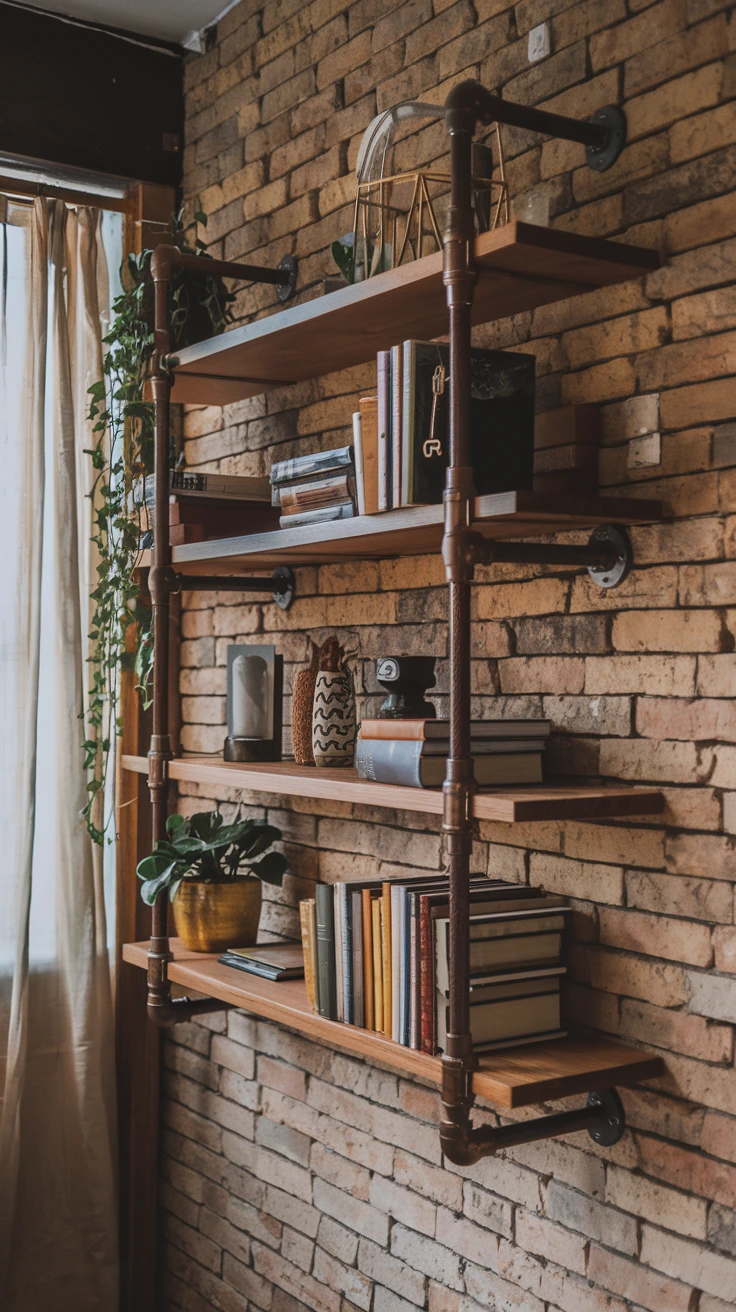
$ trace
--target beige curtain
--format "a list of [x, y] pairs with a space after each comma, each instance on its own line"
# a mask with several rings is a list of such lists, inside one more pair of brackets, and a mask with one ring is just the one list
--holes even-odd
[[5, 972], [6, 1025], [0, 1043], [7, 1053], [0, 1121], [0, 1306], [4, 1312], [115, 1312], [118, 1296], [112, 1005], [106, 941], [101, 852], [90, 842], [80, 813], [87, 799], [81, 745], [88, 651], [92, 469], [85, 449], [92, 445], [86, 421], [87, 387], [101, 375], [101, 320], [107, 282], [98, 211], [38, 199], [30, 223], [27, 285], [28, 333], [25, 374], [26, 392], [19, 428], [5, 436], [14, 449], [14, 495], [20, 507], [14, 556], [18, 582], [13, 594], [2, 597], [2, 735], [0, 831], [6, 865], [0, 879], [4, 927], [0, 932], [0, 970]]

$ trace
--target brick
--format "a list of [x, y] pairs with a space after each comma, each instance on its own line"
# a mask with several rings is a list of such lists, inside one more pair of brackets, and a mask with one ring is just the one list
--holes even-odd
[[547, 1214], [550, 1219], [600, 1242], [627, 1255], [634, 1255], [638, 1250], [637, 1222], [623, 1212], [588, 1197], [554, 1180], [549, 1185], [547, 1200]]
[[399, 1223], [392, 1228], [391, 1237], [391, 1254], [405, 1261], [407, 1265], [433, 1279], [454, 1289], [462, 1291], [463, 1287], [460, 1260], [456, 1253], [436, 1242], [407, 1229]]
[[543, 884], [548, 891], [599, 902], [613, 902], [619, 904], [623, 902], [624, 878], [623, 871], [617, 867], [598, 863], [580, 862], [548, 854], [532, 853], [530, 860], [530, 882]]
[[642, 1230], [642, 1261], [680, 1279], [684, 1276], [698, 1288], [719, 1297], [728, 1296], [736, 1284], [736, 1263], [685, 1239], [677, 1239], [645, 1223]]
[[424, 1307], [426, 1281], [424, 1276], [363, 1237], [360, 1241], [358, 1256], [358, 1268], [371, 1280], [385, 1287], [409, 1303]]
[[616, 657], [588, 657], [585, 661], [585, 673], [584, 690], [587, 695], [614, 693], [643, 693], [652, 696], [690, 696], [695, 692], [695, 660], [689, 656], [667, 656], [633, 655]]
[[666, 847], [668, 869], [681, 873], [698, 875], [703, 878], [717, 879], [721, 878], [736, 879], [736, 851], [730, 839], [715, 835], [677, 834], [667, 838]]
[[703, 611], [659, 611], [653, 610], [642, 614], [627, 612], [617, 615], [614, 620], [612, 638], [614, 648], [623, 651], [660, 651], [664, 652], [719, 651], [721, 644], [721, 625], [717, 615]]
[[736, 1164], [736, 1119], [711, 1112], [707, 1112], [703, 1124], [701, 1144], [703, 1151], [717, 1157]]
[[308, 1306], [316, 1312], [340, 1312], [340, 1296], [272, 1251], [255, 1244], [252, 1252], [255, 1271], [267, 1280], [275, 1284], [301, 1301], [308, 1299]]
[[733, 908], [733, 892], [730, 884], [716, 880], [694, 879], [683, 876], [672, 877], [647, 871], [628, 871], [626, 875], [626, 901], [628, 906], [658, 913], [670, 913], [688, 918], [727, 924], [732, 920]]
[[692, 744], [668, 741], [660, 742], [635, 739], [606, 739], [601, 742], [600, 757], [600, 770], [602, 775], [634, 781], [691, 783], [709, 780], [713, 770], [713, 751], [708, 748], [699, 748]]
[[700, 966], [709, 966], [713, 959], [713, 952], [710, 929], [706, 926], [687, 921], [611, 908], [602, 908], [600, 914], [600, 941], [605, 944]]
[[658, 1047], [670, 1049], [707, 1061], [724, 1063], [730, 1061], [733, 1053], [732, 1031], [726, 1026], [713, 1024], [698, 1017], [650, 1006], [645, 1003], [622, 999], [620, 1029], [622, 1035]]
[[736, 973], [736, 928], [723, 926], [715, 929], [713, 935], [715, 954], [715, 967], [717, 971]]
[[583, 691], [584, 677], [584, 663], [582, 659], [573, 657], [527, 657], [499, 661], [499, 674], [502, 693], [542, 692], [572, 694], [578, 694]]
[[480, 588], [476, 595], [476, 615], [478, 619], [496, 619], [508, 616], [547, 614], [555, 614], [564, 609], [569, 588], [569, 583], [557, 579], [539, 578], [523, 583]]
[[690, 1238], [705, 1239], [707, 1206], [702, 1199], [692, 1197], [678, 1189], [674, 1190], [655, 1183], [644, 1176], [633, 1173], [612, 1163], [608, 1166], [606, 1180], [606, 1197], [613, 1204], [624, 1211], [646, 1219], [654, 1215], [662, 1226]]
[[589, 1278], [606, 1289], [621, 1294], [653, 1312], [692, 1312], [693, 1302], [693, 1292], [691, 1284], [673, 1280], [638, 1263], [634, 1263], [593, 1245], [590, 1251], [588, 1270]]
[[668, 963], [643, 960], [634, 956], [606, 949], [587, 946], [583, 954], [569, 949], [570, 957], [575, 977], [605, 992], [641, 999], [660, 1007], [676, 1007], [686, 1002], [689, 995], [682, 969]]
[[315, 1279], [340, 1293], [344, 1293], [357, 1308], [368, 1309], [372, 1299], [372, 1282], [353, 1268], [347, 1267], [337, 1259], [317, 1248], [315, 1252], [313, 1272]]
[[689, 1009], [695, 1013], [731, 1024], [736, 1024], [736, 980], [730, 977], [711, 974], [705, 975], [691, 973], [689, 977], [690, 992]]
[[482, 1189], [471, 1181], [466, 1181], [463, 1188], [464, 1200], [464, 1211], [468, 1219], [498, 1234], [510, 1237], [512, 1232], [512, 1208], [509, 1202]]
[[542, 1217], [519, 1209], [516, 1220], [516, 1233], [517, 1243], [525, 1250], [558, 1263], [567, 1269], [585, 1275], [587, 1261], [588, 1241], [580, 1236], [572, 1234]]
[[314, 1180], [314, 1204], [322, 1211], [338, 1220], [343, 1224], [381, 1245], [387, 1245], [389, 1232], [388, 1217], [373, 1207], [350, 1196], [319, 1179]]

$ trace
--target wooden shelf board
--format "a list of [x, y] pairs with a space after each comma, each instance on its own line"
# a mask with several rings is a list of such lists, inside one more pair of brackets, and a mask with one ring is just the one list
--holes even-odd
[[[359, 779], [355, 769], [324, 770], [287, 761], [259, 764], [234, 764], [211, 757], [174, 758], [169, 765], [170, 778], [180, 781], [282, 795], [317, 798], [434, 814], [442, 814], [443, 798], [441, 789], [419, 789], [380, 784]], [[525, 788], [496, 788], [478, 793], [473, 800], [473, 815], [479, 819], [509, 823], [538, 820], [607, 817], [656, 814], [664, 808], [664, 796], [659, 790], [610, 786], [563, 787], [539, 785]], [[122, 769], [143, 774], [149, 771], [146, 757], [123, 755]]]
[[[261, 393], [275, 386], [303, 380], [364, 363], [380, 351], [408, 338], [428, 339], [447, 333], [447, 312], [442, 275], [441, 251], [397, 269], [304, 303], [295, 305], [178, 352], [174, 401], [221, 405]], [[476, 237], [473, 256], [478, 275], [472, 321], [483, 323], [637, 277], [660, 266], [657, 251], [513, 221], [503, 227]]]
[[[318, 1042], [327, 1042], [359, 1056], [381, 1062], [406, 1074], [418, 1076], [440, 1086], [441, 1060], [396, 1044], [385, 1036], [349, 1025], [327, 1020], [311, 1011], [303, 980], [271, 982], [219, 964], [216, 955], [189, 953], [174, 939], [171, 943], [175, 958], [168, 971], [171, 981], [264, 1018], [284, 1024]], [[508, 1049], [482, 1057], [474, 1081], [475, 1095], [508, 1110], [595, 1089], [636, 1082], [663, 1074], [662, 1060], [603, 1037], [585, 1037]], [[146, 969], [148, 943], [126, 944], [122, 950], [125, 962]]]
[[[172, 549], [173, 566], [187, 577], [200, 573], [229, 575], [274, 567], [286, 563], [293, 566], [335, 563], [350, 559], [384, 558], [440, 552], [443, 532], [443, 509], [442, 505], [406, 508], [347, 520], [177, 546]], [[587, 530], [604, 523], [654, 523], [662, 517], [662, 502], [643, 498], [546, 495], [532, 492], [516, 491], [478, 497], [475, 503], [474, 527], [486, 538], [498, 540], [540, 536], [568, 530]], [[144, 568], [149, 562], [147, 554], [140, 561]]]

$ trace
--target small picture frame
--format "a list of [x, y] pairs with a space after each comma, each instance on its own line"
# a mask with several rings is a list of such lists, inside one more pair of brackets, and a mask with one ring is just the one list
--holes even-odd
[[228, 734], [224, 746], [224, 760], [237, 762], [281, 760], [282, 751], [282, 712], [283, 660], [272, 645], [232, 644], [227, 648], [227, 720]]

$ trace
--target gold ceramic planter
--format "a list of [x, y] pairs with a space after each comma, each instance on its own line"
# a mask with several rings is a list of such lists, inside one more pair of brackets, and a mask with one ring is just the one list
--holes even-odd
[[189, 950], [208, 953], [221, 952], [231, 947], [246, 947], [256, 945], [262, 900], [262, 883], [257, 877], [243, 877], [227, 883], [212, 883], [183, 879], [173, 901], [173, 910], [176, 932], [184, 947]]

